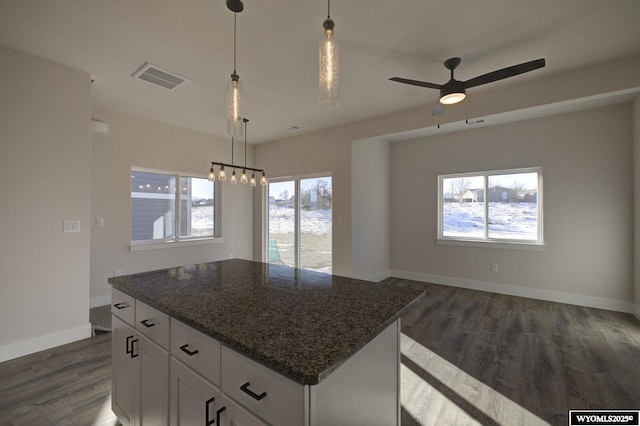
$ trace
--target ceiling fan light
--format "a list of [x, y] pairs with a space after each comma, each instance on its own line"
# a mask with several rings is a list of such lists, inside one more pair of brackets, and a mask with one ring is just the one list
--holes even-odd
[[440, 103], [448, 105], [455, 104], [460, 102], [465, 99], [466, 95], [464, 92], [453, 92], [455, 93], [450, 93], [445, 95], [440, 98]]

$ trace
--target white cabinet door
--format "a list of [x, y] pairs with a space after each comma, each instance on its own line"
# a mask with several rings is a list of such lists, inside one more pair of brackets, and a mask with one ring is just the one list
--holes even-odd
[[221, 395], [221, 407], [220, 412], [216, 420], [219, 426], [267, 426], [267, 422], [266, 424], [234, 402], [228, 397]]
[[140, 362], [140, 416], [137, 424], [142, 426], [149, 425], [168, 425], [169, 413], [169, 379], [168, 375], [169, 367], [169, 356], [168, 352], [148, 339], [141, 335], [139, 344]]
[[218, 419], [221, 413], [220, 396], [219, 389], [191, 370], [175, 359], [171, 357], [171, 385], [170, 401], [171, 426], [200, 426], [219, 425]]
[[139, 407], [140, 384], [139, 369], [140, 360], [138, 335], [135, 330], [113, 315], [112, 320], [112, 410], [124, 426], [132, 426], [136, 424]]

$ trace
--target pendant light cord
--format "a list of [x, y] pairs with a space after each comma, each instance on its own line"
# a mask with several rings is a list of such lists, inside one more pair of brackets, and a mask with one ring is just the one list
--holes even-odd
[[236, 24], [237, 16], [237, 12], [234, 12], [234, 75], [236, 72], [236, 55], [237, 47], [236, 49], [237, 27], [237, 22]]
[[246, 170], [246, 165], [247, 147], [247, 121], [244, 121], [244, 135], [245, 139], [244, 156], [244, 165]]
[[329, 20], [330, 16], [330, 0], [328, 0], [328, 15], [327, 17]]

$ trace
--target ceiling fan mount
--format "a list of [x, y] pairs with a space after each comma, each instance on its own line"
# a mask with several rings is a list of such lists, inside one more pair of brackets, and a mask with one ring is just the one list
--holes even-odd
[[466, 90], [470, 88], [504, 79], [541, 68], [545, 66], [545, 59], [543, 58], [508, 67], [484, 74], [466, 81], [459, 81], [454, 78], [454, 70], [461, 64], [461, 58], [457, 57], [448, 58], [444, 63], [444, 67], [450, 70], [450, 80], [444, 84], [438, 84], [395, 77], [390, 78], [390, 80], [406, 84], [435, 89], [440, 91], [440, 97], [438, 102], [434, 108], [432, 115], [437, 115], [442, 113], [446, 104], [454, 104], [463, 100], [466, 96]]

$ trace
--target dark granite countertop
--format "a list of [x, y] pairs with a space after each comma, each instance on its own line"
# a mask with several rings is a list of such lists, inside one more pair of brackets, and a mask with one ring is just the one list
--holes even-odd
[[112, 286], [218, 340], [237, 351], [301, 384], [317, 384], [399, 317], [412, 305], [424, 296], [424, 291], [408, 288], [402, 288], [278, 265], [235, 259], [109, 278], [109, 282]]

